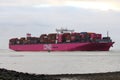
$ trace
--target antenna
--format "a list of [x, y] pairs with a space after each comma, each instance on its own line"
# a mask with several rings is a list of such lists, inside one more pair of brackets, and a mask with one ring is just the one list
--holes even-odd
[[107, 37], [109, 37], [109, 31], [107, 31]]

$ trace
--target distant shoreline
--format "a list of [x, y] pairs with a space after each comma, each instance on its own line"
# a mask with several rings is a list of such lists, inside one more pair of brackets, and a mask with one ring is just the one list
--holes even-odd
[[116, 72], [112, 72], [102, 73], [96, 73], [82, 74], [66, 74], [52, 75], [38, 74], [31, 74], [27, 73], [17, 72], [12, 70], [2, 69], [4, 68], [0, 69], [0, 80], [63, 80], [64, 79], [71, 80], [75, 79], [73, 80], [120, 80], [120, 71]]

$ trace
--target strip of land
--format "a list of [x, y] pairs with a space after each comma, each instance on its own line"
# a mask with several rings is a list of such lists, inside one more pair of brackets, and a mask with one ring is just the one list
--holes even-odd
[[120, 72], [112, 72], [102, 73], [98, 73], [84, 74], [66, 74], [52, 75], [38, 74], [32, 74], [26, 73], [18, 72], [11, 70], [4, 69], [0, 69], [0, 80], [120, 80]]

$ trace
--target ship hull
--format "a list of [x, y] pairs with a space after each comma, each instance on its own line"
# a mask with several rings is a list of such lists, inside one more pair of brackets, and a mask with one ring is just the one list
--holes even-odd
[[51, 44], [30, 44], [16, 45], [9, 45], [9, 48], [16, 51], [109, 51], [110, 47], [113, 47], [111, 46], [115, 43], [114, 42], [102, 43], [96, 43], [87, 42], [83, 43], [65, 43]]

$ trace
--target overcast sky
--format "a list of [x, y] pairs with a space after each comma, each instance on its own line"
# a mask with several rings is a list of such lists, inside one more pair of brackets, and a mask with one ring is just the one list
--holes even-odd
[[116, 43], [112, 49], [120, 49], [120, 36], [119, 38], [120, 30], [120, 0], [0, 0], [0, 36], [1, 36], [0, 40], [1, 42], [0, 49], [7, 49], [8, 47], [8, 42], [10, 38], [17, 37], [25, 36], [27, 34], [25, 33], [30, 33], [34, 36], [40, 36], [40, 34], [45, 33], [55, 32], [55, 29], [63, 27], [63, 28], [67, 28], [76, 30], [78, 32], [86, 31], [91, 32], [95, 32], [102, 33], [104, 37], [105, 35], [106, 37], [106, 32], [109, 31], [109, 34], [111, 37]]

